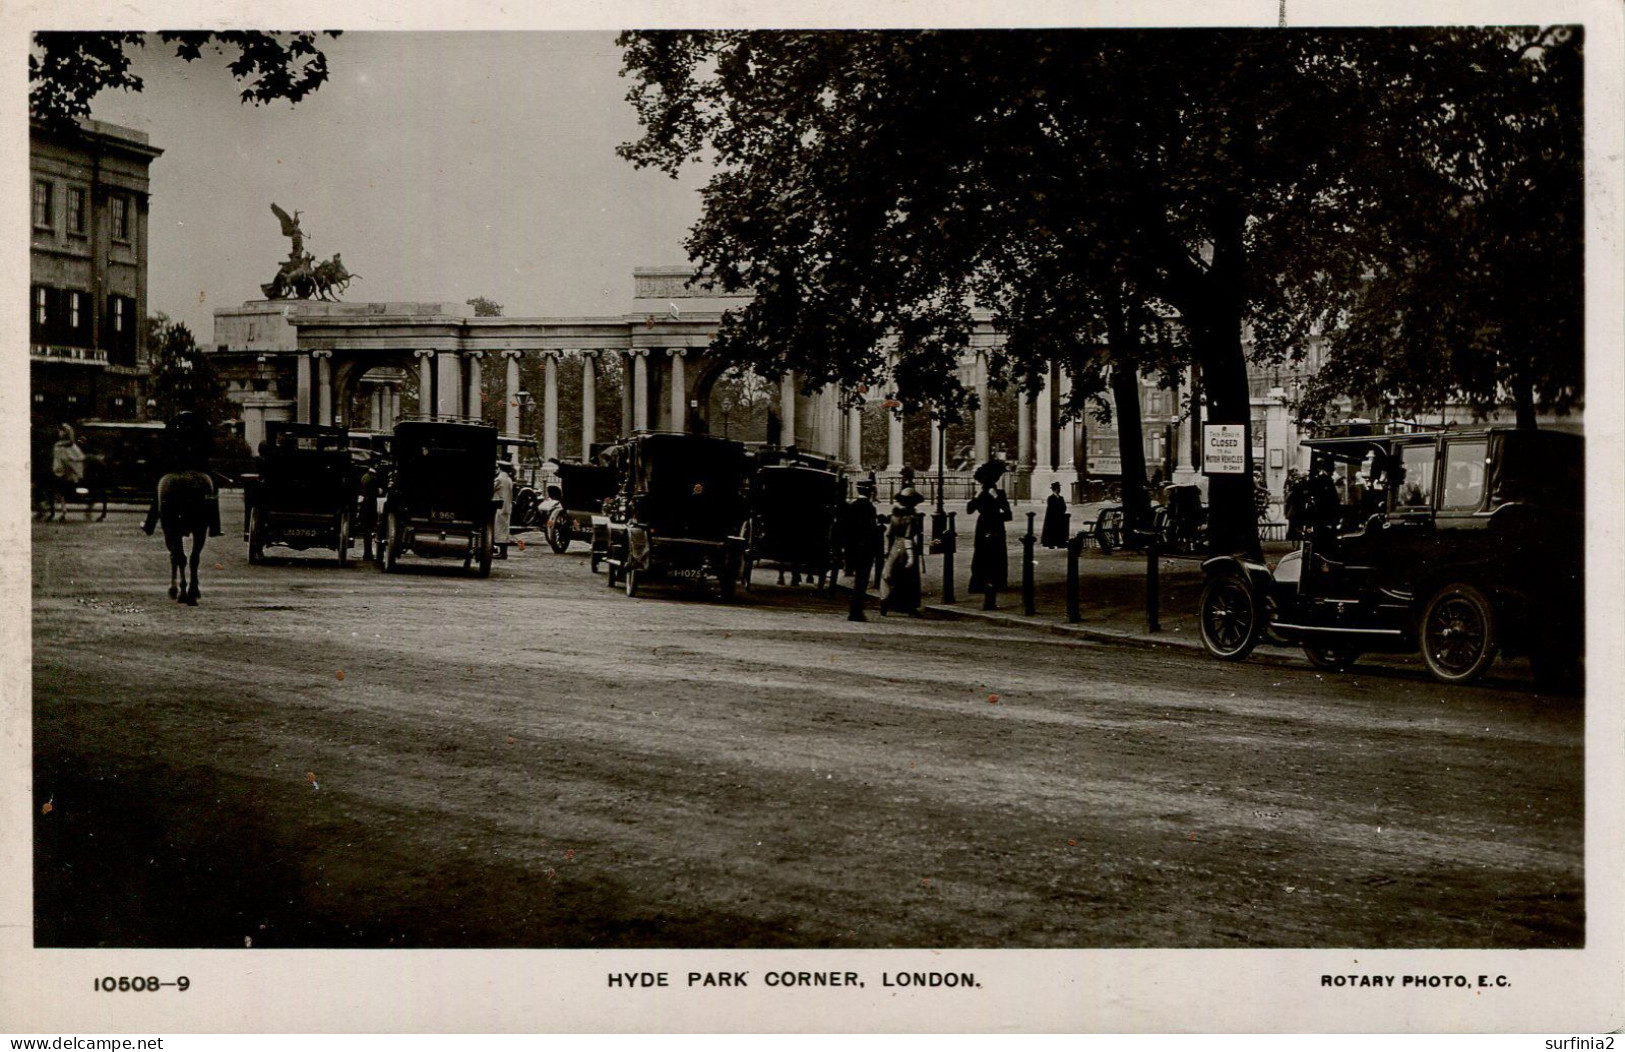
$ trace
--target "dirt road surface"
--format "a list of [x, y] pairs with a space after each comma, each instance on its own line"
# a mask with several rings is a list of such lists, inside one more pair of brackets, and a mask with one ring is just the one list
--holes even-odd
[[840, 601], [766, 584], [734, 607], [684, 587], [654, 587], [631, 600], [588, 571], [585, 555], [530, 546], [478, 581], [456, 565], [415, 560], [398, 576], [312, 552], [250, 567], [236, 535], [209, 543], [197, 609], [167, 599], [167, 557], [127, 513], [102, 523], [34, 524], [33, 639], [36, 942], [54, 946], [493, 947], [1568, 947], [1584, 943], [1582, 703], [1517, 689], [1447, 688], [1425, 680], [1218, 663], [1193, 653], [1085, 643], [989, 625], [892, 618], [851, 625]]

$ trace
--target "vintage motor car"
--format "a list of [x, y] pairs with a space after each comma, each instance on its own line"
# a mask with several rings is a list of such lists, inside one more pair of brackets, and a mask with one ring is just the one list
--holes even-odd
[[444, 421], [403, 421], [396, 424], [389, 444], [391, 457], [378, 528], [377, 561], [384, 572], [395, 572], [406, 551], [423, 558], [463, 559], [465, 570], [473, 569], [479, 577], [489, 576], [493, 554], [493, 519], [499, 500], [492, 495], [498, 445], [496, 428], [485, 425]]
[[[594, 516], [602, 517], [606, 501], [615, 495], [617, 488], [617, 474], [613, 467], [595, 463], [560, 462], [555, 470], [557, 493], [548, 493], [553, 499], [548, 508], [543, 525], [544, 534], [552, 550], [557, 553], [566, 552], [573, 541], [591, 542]], [[592, 570], [596, 572], [598, 559], [594, 558]]]
[[[1434, 432], [1316, 439], [1303, 443], [1312, 450], [1305, 542], [1273, 568], [1231, 555], [1207, 560], [1200, 614], [1202, 640], [1209, 653], [1226, 660], [1244, 659], [1262, 639], [1302, 646], [1311, 663], [1331, 671], [1346, 668], [1366, 651], [1420, 652], [1433, 676], [1446, 683], [1467, 683], [1483, 675], [1497, 656], [1530, 656], [1539, 679], [1557, 687], [1578, 683], [1584, 648], [1584, 445], [1582, 436], [1556, 431], [1491, 426]], [[1364, 466], [1339, 495], [1333, 474]]]
[[255, 475], [244, 479], [249, 563], [261, 564], [267, 547], [280, 545], [299, 551], [316, 548], [334, 549], [341, 567], [349, 564], [356, 510], [356, 487], [348, 432], [342, 428], [315, 424], [270, 422]]
[[742, 569], [746, 539], [739, 533], [748, 516], [744, 492], [751, 461], [742, 443], [707, 436], [688, 434], [642, 433], [606, 452], [604, 460], [617, 466], [619, 486], [607, 517], [604, 558], [610, 588], [622, 583], [628, 596], [635, 596], [643, 582], [651, 577], [718, 579], [723, 600], [733, 600]]
[[842, 474], [824, 459], [794, 458], [759, 465], [751, 478], [748, 499], [750, 515], [743, 531], [746, 543], [741, 581], [748, 590], [755, 566], [770, 565], [777, 569], [780, 585], [788, 571], [797, 585], [803, 576], [817, 580], [819, 588], [825, 588], [838, 572], [839, 560], [836, 525], [846, 488]]

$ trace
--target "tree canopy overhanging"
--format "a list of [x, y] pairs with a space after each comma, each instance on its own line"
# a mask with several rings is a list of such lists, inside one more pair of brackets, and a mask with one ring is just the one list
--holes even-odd
[[[954, 374], [980, 308], [989, 311], [1005, 343], [991, 363], [995, 382], [1033, 387], [1054, 362], [1074, 376], [1073, 409], [1105, 388], [1104, 374], [1196, 365], [1210, 422], [1249, 423], [1248, 359], [1301, 356], [1313, 335], [1332, 334], [1326, 379], [1370, 399], [1354, 378], [1377, 378], [1389, 398], [1571, 405], [1579, 392], [1578, 273], [1580, 32], [1576, 29], [1511, 29], [637, 32], [619, 39], [643, 136], [620, 149], [629, 161], [673, 173], [702, 158], [716, 166], [686, 248], [714, 285], [754, 297], [725, 318], [712, 349], [770, 376], [794, 369], [806, 387], [868, 383], [891, 367], [903, 403], [952, 411], [969, 399]], [[1249, 473], [1211, 479], [1214, 548], [1257, 551]], [[1413, 341], [1409, 331], [1431, 278], [1460, 293], [1451, 321]], [[1533, 287], [1513, 277], [1534, 259], [1553, 261]]]

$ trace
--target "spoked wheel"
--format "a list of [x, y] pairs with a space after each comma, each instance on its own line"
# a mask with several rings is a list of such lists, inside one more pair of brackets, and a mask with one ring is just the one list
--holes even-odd
[[1493, 661], [1498, 648], [1498, 643], [1493, 608], [1482, 592], [1469, 584], [1453, 584], [1441, 589], [1428, 603], [1423, 613], [1420, 635], [1424, 659], [1435, 678], [1448, 683], [1468, 683], [1482, 675]]
[[544, 535], [551, 549], [556, 553], [563, 553], [567, 551], [571, 539], [567, 529], [567, 521], [561, 511], [555, 511], [554, 515], [549, 516], [544, 527]]
[[477, 560], [477, 576], [481, 578], [489, 577], [491, 570], [494, 548], [492, 531], [490, 527], [483, 527], [475, 540], [475, 556]]
[[1219, 574], [1208, 578], [1199, 604], [1202, 641], [1209, 654], [1224, 660], [1241, 660], [1247, 657], [1257, 644], [1262, 634], [1262, 613], [1258, 599], [1249, 583], [1237, 574]]
[[640, 582], [640, 572], [635, 568], [628, 566], [623, 571], [625, 593], [629, 598], [636, 597]]
[[398, 518], [393, 511], [387, 514], [385, 538], [380, 551], [380, 566], [385, 573], [396, 572], [401, 554], [402, 540]]
[[338, 564], [342, 567], [348, 567], [350, 560], [351, 526], [351, 517], [347, 513], [341, 515], [339, 524], [337, 545], [338, 549]]
[[1322, 670], [1336, 672], [1344, 671], [1353, 665], [1361, 655], [1359, 650], [1346, 644], [1326, 643], [1306, 643], [1303, 647], [1304, 653], [1312, 665]]
[[262, 563], [264, 559], [264, 553], [263, 530], [261, 524], [260, 512], [256, 508], [250, 515], [248, 545], [248, 560], [251, 565], [257, 565]]

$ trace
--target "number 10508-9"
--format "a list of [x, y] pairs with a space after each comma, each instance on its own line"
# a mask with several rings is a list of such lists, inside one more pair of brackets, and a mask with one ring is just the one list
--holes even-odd
[[189, 977], [181, 976], [171, 981], [162, 981], [157, 977], [104, 976], [94, 979], [94, 989], [100, 992], [155, 992], [166, 987], [174, 987], [183, 993], [190, 987]]

